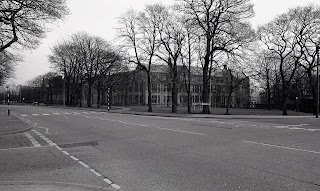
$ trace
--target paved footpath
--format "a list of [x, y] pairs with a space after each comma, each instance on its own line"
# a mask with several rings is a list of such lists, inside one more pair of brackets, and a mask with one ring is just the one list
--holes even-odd
[[7, 108], [3, 107], [0, 107], [0, 136], [9, 135], [13, 134], [22, 133], [30, 130], [31, 128], [29, 125], [22, 121], [12, 114], [8, 115], [8, 111]]

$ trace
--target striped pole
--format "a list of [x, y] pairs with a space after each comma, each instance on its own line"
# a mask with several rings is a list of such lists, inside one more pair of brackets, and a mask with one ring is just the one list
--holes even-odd
[[109, 112], [110, 108], [110, 88], [108, 88], [107, 100], [108, 104], [107, 102], [108, 106], [107, 108]]

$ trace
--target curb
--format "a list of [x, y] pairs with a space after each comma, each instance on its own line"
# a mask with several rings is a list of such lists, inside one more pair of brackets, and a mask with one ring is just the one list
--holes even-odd
[[161, 117], [182, 118], [203, 118], [210, 119], [208, 118], [219, 119], [298, 119], [311, 118], [315, 118], [315, 116], [309, 115], [304, 115], [298, 116], [288, 115], [286, 116], [279, 115], [272, 116], [274, 115], [222, 115], [224, 114], [218, 115], [210, 115], [192, 114], [182, 113], [174, 115], [165, 113], [157, 113], [149, 112], [151, 113], [145, 112], [119, 109], [107, 111], [107, 109], [101, 108], [96, 108], [90, 107], [92, 108], [87, 108], [81, 107], [83, 108], [75, 107], [71, 107], [65, 106], [67, 107], [52, 106], [48, 106], [50, 107], [61, 108], [70, 109], [83, 110], [96, 111], [108, 113], [114, 113], [130, 115], [145, 116], [156, 116]]
[[0, 133], [0, 136], [6, 136], [10, 135], [23, 133], [31, 130], [32, 128], [33, 127], [29, 127], [21, 130], [12, 131], [4, 133]]
[[[60, 182], [46, 181], [0, 181], [0, 187], [1, 185], [6, 186], [10, 186], [15, 190], [20, 190], [24, 188], [28, 188], [28, 186], [32, 188], [36, 188], [37, 190], [37, 187], [42, 190], [46, 190], [50, 191], [54, 188], [55, 190], [62, 189], [66, 191], [69, 190], [79, 190], [77, 189], [84, 191], [84, 190], [88, 191], [92, 191], [111, 190], [115, 190], [114, 188], [110, 187], [104, 187], [89, 185], [73, 183]], [[47, 186], [51, 186], [51, 190], [50, 188], [46, 189], [45, 187], [49, 187]]]

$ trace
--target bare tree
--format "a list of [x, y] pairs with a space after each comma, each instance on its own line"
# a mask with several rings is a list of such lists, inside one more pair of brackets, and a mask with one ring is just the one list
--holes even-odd
[[[183, 73], [184, 77], [184, 80], [186, 88], [187, 94], [187, 113], [191, 113], [192, 100], [191, 95], [191, 83], [192, 77], [191, 79], [192, 73], [193, 72], [191, 72], [194, 60], [195, 50], [195, 44], [196, 46], [195, 40], [197, 36], [196, 35], [192, 29], [192, 28], [191, 24], [186, 21], [185, 20], [183, 27], [184, 30], [186, 35], [186, 43], [185, 43], [181, 53], [182, 58], [181, 58], [183, 66], [188, 69], [183, 71], [185, 72]], [[187, 71], [187, 75], [186, 73]]]
[[[253, 16], [253, 5], [249, 3], [251, 0], [180, 0], [181, 3], [180, 8], [199, 30], [199, 36], [203, 37], [205, 44], [205, 49], [203, 71], [203, 89], [202, 96], [203, 102], [209, 102], [209, 87], [210, 73], [209, 69], [211, 61], [212, 55], [219, 51], [223, 51], [229, 53], [233, 52], [233, 50], [239, 48], [247, 38], [243, 38], [242, 34], [249, 34], [247, 33], [242, 33], [244, 28], [248, 28], [248, 25], [242, 22]], [[209, 106], [205, 106], [202, 111], [205, 113], [210, 113]], [[238, 30], [242, 28], [242, 31]], [[237, 26], [242, 26], [241, 28]]]
[[158, 18], [157, 26], [159, 31], [159, 39], [160, 45], [158, 53], [155, 55], [163, 61], [168, 64], [170, 71], [171, 75], [172, 105], [172, 113], [176, 113], [178, 105], [178, 85], [179, 81], [178, 70], [178, 63], [180, 59], [184, 41], [186, 36], [184, 32], [181, 15], [180, 17], [174, 10], [164, 6], [158, 4], [154, 4], [156, 5], [146, 7], [151, 10], [155, 13]]
[[106, 86], [110, 85], [110, 81], [109, 76], [110, 78], [111, 73], [114, 74], [121, 70], [121, 65], [122, 57], [119, 53], [115, 51], [110, 47], [105, 50], [103, 50], [99, 53], [98, 57], [99, 61], [97, 61], [99, 65], [97, 68], [98, 69], [97, 74], [96, 80], [97, 96], [97, 107], [100, 108], [101, 102], [101, 94], [106, 90]]
[[295, 78], [304, 56], [308, 45], [306, 36], [308, 36], [309, 32], [312, 31], [310, 27], [312, 27], [306, 21], [311, 18], [300, 11], [302, 10], [297, 9], [293, 9], [288, 12], [281, 15], [271, 22], [259, 28], [260, 39], [266, 46], [271, 53], [277, 56], [278, 62], [278, 68], [281, 79], [282, 85], [282, 103], [283, 115], [287, 115], [287, 106], [289, 90], [290, 87]]
[[119, 38], [124, 39], [124, 48], [128, 49], [128, 52], [131, 53], [129, 57], [129, 62], [136, 65], [147, 74], [148, 98], [148, 112], [152, 112], [152, 102], [151, 75], [153, 59], [158, 48], [157, 42], [159, 34], [157, 28], [157, 19], [151, 9], [146, 9], [145, 12], [136, 13], [134, 10], [130, 10], [123, 15], [119, 19], [119, 25], [118, 32]]
[[307, 81], [313, 97], [314, 105], [313, 109], [315, 114], [316, 110], [316, 106], [317, 102], [315, 98], [316, 98], [316, 84], [314, 76], [314, 71], [317, 65], [317, 59], [316, 61], [317, 53], [317, 47], [319, 46], [320, 42], [320, 6], [310, 5], [305, 7], [298, 7], [292, 10], [291, 14], [295, 16], [296, 27], [304, 26], [304, 30], [296, 30], [296, 33], [299, 33], [299, 38], [301, 39], [300, 44], [303, 49], [303, 56], [300, 65], [306, 73], [307, 77]]
[[31, 48], [35, 48], [39, 43], [41, 38], [43, 38], [47, 29], [45, 28], [45, 24], [52, 23], [56, 21], [64, 18], [64, 16], [68, 14], [68, 10], [66, 6], [66, 0], [45, 0], [47, 1], [39, 0], [1, 0], [0, 9], [0, 52], [2, 52], [13, 44], [17, 43], [25, 47]]

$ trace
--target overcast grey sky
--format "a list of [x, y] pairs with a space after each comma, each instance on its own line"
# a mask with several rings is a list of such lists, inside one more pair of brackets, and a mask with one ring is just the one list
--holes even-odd
[[[35, 50], [29, 50], [21, 52], [24, 57], [24, 62], [19, 63], [16, 68], [16, 73], [15, 78], [8, 81], [9, 84], [24, 84], [28, 81], [39, 75], [42, 75], [52, 70], [47, 58], [50, 53], [50, 48], [62, 39], [68, 39], [70, 35], [80, 31], [86, 32], [92, 35], [98, 35], [112, 42], [116, 33], [115, 28], [117, 24], [117, 18], [127, 10], [131, 8], [138, 10], [142, 10], [145, 4], [148, 4], [156, 2], [161, 2], [164, 4], [172, 4], [175, 0], [160, 0], [156, 1], [144, 0], [117, 0], [113, 1], [107, 0], [92, 0], [88, 1], [72, 0], [67, 0], [71, 13], [63, 22], [61, 22], [56, 26], [51, 26], [51, 32], [47, 32], [47, 37], [43, 40], [41, 45]], [[287, 11], [288, 9], [293, 7], [307, 5], [311, 3], [318, 5], [320, 5], [320, 0], [250, 0], [254, 3], [255, 17], [250, 20], [254, 28], [270, 21], [278, 15]]]

